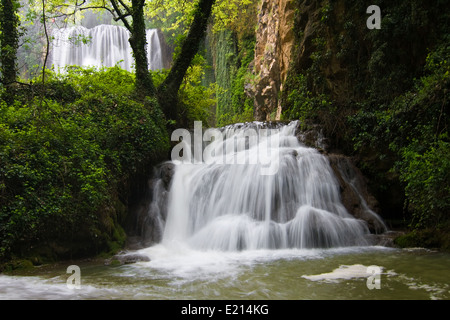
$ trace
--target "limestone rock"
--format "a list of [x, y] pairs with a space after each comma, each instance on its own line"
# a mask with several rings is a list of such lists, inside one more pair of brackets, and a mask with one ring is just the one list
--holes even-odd
[[360, 171], [353, 163], [350, 158], [342, 155], [334, 154], [328, 155], [329, 160], [339, 184], [341, 192], [342, 202], [348, 211], [357, 218], [366, 221], [371, 232], [377, 234], [387, 231], [387, 228], [380, 216], [378, 214], [378, 202], [369, 192], [364, 177]]
[[105, 265], [110, 265], [117, 264], [121, 265], [126, 264], [130, 264], [142, 261], [150, 261], [149, 257], [145, 255], [134, 253], [120, 253], [109, 259], [105, 260]]
[[[263, 0], [260, 5], [258, 19], [258, 29], [256, 35], [255, 57], [253, 63], [253, 72], [255, 76], [254, 82], [250, 84], [246, 84], [246, 93], [254, 98], [254, 116], [256, 121], [262, 121], [274, 119], [278, 121], [281, 113], [281, 108], [278, 97], [282, 88], [282, 84], [286, 78], [291, 58], [291, 54], [294, 43], [293, 27], [294, 15], [294, 9], [293, 0]], [[273, 116], [275, 112], [277, 116]]]
[[127, 226], [127, 232], [128, 236], [127, 243], [127, 248], [132, 249], [138, 249], [146, 247], [158, 242], [162, 239], [163, 231], [162, 227], [165, 221], [167, 213], [167, 199], [168, 193], [174, 172], [174, 164], [170, 162], [164, 162], [155, 168], [154, 175], [148, 181], [147, 190], [142, 200], [130, 209], [130, 217]]

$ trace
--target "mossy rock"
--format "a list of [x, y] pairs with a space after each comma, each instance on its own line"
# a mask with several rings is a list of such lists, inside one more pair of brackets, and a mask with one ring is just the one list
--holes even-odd
[[23, 259], [13, 259], [8, 262], [2, 265], [0, 265], [0, 272], [5, 272], [10, 273], [12, 272], [25, 270], [33, 268], [34, 266], [33, 262], [31, 260]]
[[415, 247], [420, 247], [432, 249], [438, 249], [444, 251], [450, 251], [450, 238], [449, 227], [447, 226], [443, 228], [433, 228], [421, 230], [414, 230], [398, 237], [394, 240], [394, 244], [402, 248]]

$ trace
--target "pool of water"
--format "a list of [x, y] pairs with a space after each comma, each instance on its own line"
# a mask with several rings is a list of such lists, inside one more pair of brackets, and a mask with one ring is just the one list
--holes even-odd
[[[105, 264], [104, 260], [88, 261], [77, 261], [37, 267], [17, 274], [0, 274], [0, 299], [42, 299], [46, 300], [89, 299], [99, 300], [114, 299], [141, 300], [301, 300], [307, 299], [357, 300], [387, 299], [450, 300], [450, 254], [421, 249], [398, 249], [382, 247], [357, 247], [326, 249], [259, 250], [235, 252], [197, 251], [179, 245], [169, 246], [157, 245], [134, 253], [151, 258], [150, 260], [125, 265]], [[67, 272], [68, 265], [77, 265], [79, 269], [79, 289], [74, 285], [73, 274]]]

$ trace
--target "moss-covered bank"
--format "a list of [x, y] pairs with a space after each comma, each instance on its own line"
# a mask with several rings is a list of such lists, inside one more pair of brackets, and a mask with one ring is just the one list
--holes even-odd
[[450, 225], [446, 225], [435, 228], [428, 228], [417, 230], [413, 230], [401, 235], [394, 239], [394, 244], [399, 247], [404, 248], [419, 247], [432, 249], [436, 249], [447, 252], [450, 252]]

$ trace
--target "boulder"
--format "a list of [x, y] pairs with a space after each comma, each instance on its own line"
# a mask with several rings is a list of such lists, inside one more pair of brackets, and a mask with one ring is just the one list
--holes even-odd
[[327, 155], [340, 187], [342, 203], [350, 213], [357, 218], [366, 221], [371, 232], [377, 234], [384, 233], [387, 229], [386, 225], [378, 214], [379, 208], [378, 201], [373, 197], [369, 191], [364, 177], [359, 169], [354, 164], [349, 157], [337, 154], [331, 154]]
[[148, 256], [136, 253], [120, 253], [105, 261], [105, 265], [119, 265], [130, 264], [143, 261], [150, 261], [150, 259]]

